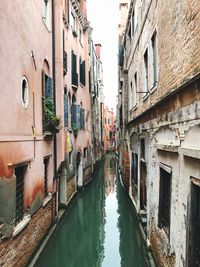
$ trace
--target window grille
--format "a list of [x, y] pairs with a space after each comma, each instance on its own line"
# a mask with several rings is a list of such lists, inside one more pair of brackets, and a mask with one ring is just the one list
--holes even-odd
[[49, 158], [45, 158], [44, 161], [44, 197], [47, 197], [48, 195], [48, 168]]
[[18, 223], [23, 219], [24, 209], [24, 182], [25, 166], [22, 166], [15, 168], [16, 182], [16, 211], [15, 222]]

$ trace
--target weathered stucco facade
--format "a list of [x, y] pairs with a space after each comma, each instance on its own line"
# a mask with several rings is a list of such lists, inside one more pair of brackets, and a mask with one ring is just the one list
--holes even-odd
[[91, 96], [89, 88], [89, 70], [95, 66], [89, 66], [89, 40], [86, 1], [65, 0], [19, 1], [9, 1], [1, 2], [0, 13], [0, 32], [1, 36], [0, 45], [1, 66], [0, 85], [1, 83], [0, 113], [1, 120], [0, 137], [0, 266], [25, 266], [33, 253], [38, 247], [44, 237], [58, 217], [58, 211], [60, 207], [66, 207], [73, 195], [92, 178], [93, 166], [93, 154], [91, 108]]
[[200, 180], [200, 144], [198, 140], [200, 135], [199, 125], [200, 121], [200, 48], [199, 44], [200, 36], [200, 4], [196, 1], [143, 1], [137, 0], [130, 3], [126, 29], [121, 45], [124, 50], [124, 63], [119, 66], [120, 79], [119, 88], [119, 95], [121, 89], [122, 109], [121, 123], [122, 129], [120, 143], [122, 148], [121, 153], [128, 148], [130, 166], [121, 166], [129, 171], [129, 193], [136, 207], [139, 214], [156, 259], [160, 266], [198, 266], [200, 260], [199, 255], [198, 226], [200, 222], [197, 216], [200, 203], [198, 199], [200, 192], [199, 184]]
[[[55, 198], [55, 184], [53, 179], [54, 173], [54, 160], [53, 139], [46, 140], [43, 129], [43, 113], [42, 106], [44, 90], [42, 79], [44, 72], [48, 81], [52, 79], [53, 72], [52, 67], [51, 5], [50, 2], [47, 8], [46, 19], [42, 15], [42, 0], [35, 3], [31, 1], [25, 3], [20, 1], [2, 1], [0, 9], [0, 28], [1, 38], [0, 45], [1, 67], [0, 83], [1, 85], [0, 115], [1, 119], [0, 138], [0, 250], [0, 266], [24, 266], [30, 256], [53, 222], [56, 214], [54, 202]], [[19, 243], [19, 235], [23, 229], [23, 236], [26, 242], [23, 241], [22, 235]], [[22, 251], [23, 246], [23, 255], [18, 252]], [[27, 243], [31, 246], [27, 248]], [[35, 226], [35, 232], [32, 230]]]

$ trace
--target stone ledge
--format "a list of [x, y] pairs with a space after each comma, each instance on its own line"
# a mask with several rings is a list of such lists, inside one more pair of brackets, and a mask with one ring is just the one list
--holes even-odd
[[178, 147], [178, 145], [174, 145], [162, 144], [158, 144], [156, 145], [155, 145], [158, 150], [162, 150], [170, 152], [178, 152], [179, 145]]
[[31, 219], [31, 216], [29, 215], [25, 215], [22, 221], [19, 222], [15, 227], [13, 231], [13, 232], [12, 236], [15, 237], [17, 235], [27, 226]]
[[52, 194], [50, 192], [49, 194], [43, 201], [43, 207], [45, 207], [52, 198]]
[[194, 158], [199, 159], [200, 159], [200, 151], [199, 149], [195, 149], [180, 147], [178, 150], [179, 154], [183, 154], [185, 156]]

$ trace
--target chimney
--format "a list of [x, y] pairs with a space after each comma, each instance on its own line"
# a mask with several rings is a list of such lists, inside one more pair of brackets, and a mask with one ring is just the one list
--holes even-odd
[[95, 46], [97, 58], [101, 58], [101, 44], [95, 44]]

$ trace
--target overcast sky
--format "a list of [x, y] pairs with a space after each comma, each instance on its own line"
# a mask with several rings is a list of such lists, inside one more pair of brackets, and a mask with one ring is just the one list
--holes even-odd
[[105, 104], [109, 106], [114, 108], [114, 112], [116, 109], [116, 100], [118, 83], [117, 70], [117, 64], [118, 42], [118, 35], [119, 13], [119, 0], [87, 0], [88, 19], [93, 30], [93, 39], [94, 43], [102, 43], [102, 58], [104, 75], [103, 76], [104, 82], [104, 86]]

